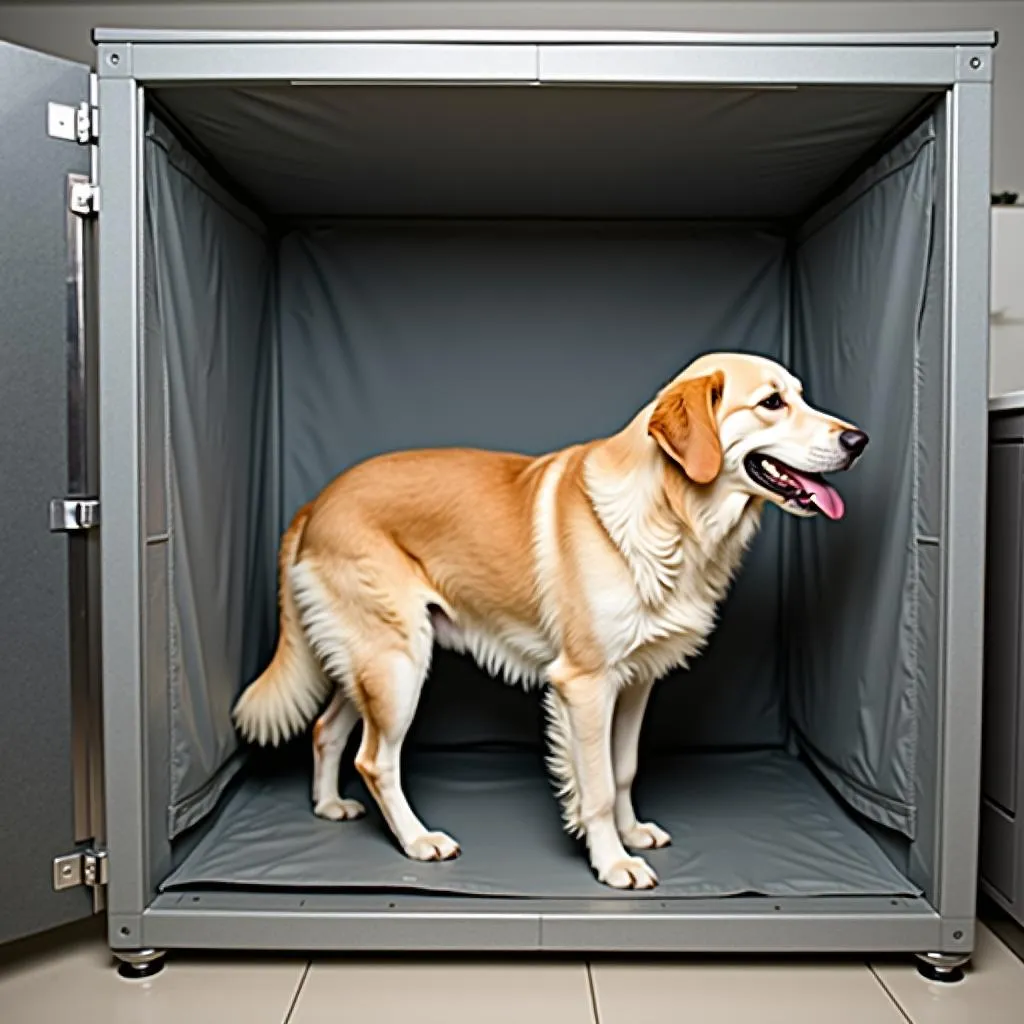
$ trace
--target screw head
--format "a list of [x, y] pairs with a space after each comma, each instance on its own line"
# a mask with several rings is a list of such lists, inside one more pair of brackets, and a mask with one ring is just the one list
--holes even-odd
[[108, 57], [108, 63], [113, 66], [117, 66], [120, 62], [120, 54], [116, 53], [111, 53]]
[[963, 931], [959, 930], [953, 931], [953, 938], [956, 940], [961, 940], [963, 937]]
[[71, 865], [66, 864], [61, 867], [61, 876], [66, 879], [71, 877], [73, 873]]
[[969, 63], [970, 69], [976, 70], [980, 69], [982, 65], [982, 61], [980, 57], [975, 56], [970, 59]]

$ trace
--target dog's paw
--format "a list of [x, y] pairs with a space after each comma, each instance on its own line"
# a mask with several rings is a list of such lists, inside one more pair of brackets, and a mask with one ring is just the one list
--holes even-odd
[[366, 812], [364, 805], [354, 799], [345, 799], [334, 798], [319, 800], [314, 807], [314, 813], [321, 818], [334, 821], [339, 821], [355, 819], [363, 816]]
[[647, 863], [641, 857], [628, 857], [614, 862], [605, 870], [597, 875], [599, 880], [608, 886], [619, 889], [652, 889], [658, 884], [657, 876]]
[[637, 822], [631, 829], [624, 831], [621, 835], [622, 842], [628, 849], [653, 849], [668, 846], [671, 842], [671, 835], [653, 822]]
[[413, 840], [406, 849], [407, 855], [412, 859], [422, 861], [442, 861], [457, 858], [461, 852], [460, 846], [453, 838], [442, 832], [429, 832], [422, 835]]

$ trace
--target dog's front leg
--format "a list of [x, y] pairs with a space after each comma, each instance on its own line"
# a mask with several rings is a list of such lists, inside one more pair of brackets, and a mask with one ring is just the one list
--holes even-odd
[[638, 764], [638, 746], [643, 718], [654, 682], [637, 682], [619, 692], [614, 712], [612, 735], [612, 750], [614, 777], [616, 790], [614, 812], [616, 826], [624, 844], [631, 849], [645, 849], [663, 847], [671, 842], [670, 835], [653, 822], [638, 822], [631, 795]]
[[615, 825], [615, 784], [611, 754], [612, 723], [615, 706], [615, 689], [604, 676], [580, 673], [551, 678], [556, 691], [566, 708], [572, 748], [576, 783], [579, 789], [581, 823], [584, 830], [592, 867], [599, 880], [614, 888], [653, 888], [657, 883], [657, 876], [642, 858], [628, 855]]

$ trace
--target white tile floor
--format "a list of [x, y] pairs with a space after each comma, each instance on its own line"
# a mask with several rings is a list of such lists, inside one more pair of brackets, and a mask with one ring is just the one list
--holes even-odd
[[76, 929], [0, 952], [0, 1023], [5, 1024], [212, 1024], [340, 1024], [357, 1020], [376, 1024], [651, 1024], [685, 1020], [711, 1024], [746, 1021], [770, 1024], [1024, 1024], [1024, 964], [989, 929], [982, 927], [973, 968], [961, 985], [941, 986], [925, 982], [905, 959], [867, 964], [849, 960], [726, 961], [714, 959], [619, 963], [558, 962], [319, 958], [310, 963], [300, 957], [174, 957], [158, 977], [129, 983], [117, 977], [97, 928]]

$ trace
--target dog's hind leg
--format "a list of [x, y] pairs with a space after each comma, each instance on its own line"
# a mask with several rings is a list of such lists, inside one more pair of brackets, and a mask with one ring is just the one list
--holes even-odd
[[434, 635], [429, 608], [436, 600], [409, 559], [383, 535], [360, 536], [358, 549], [319, 563], [297, 567], [300, 577], [296, 588], [307, 634], [326, 671], [336, 680], [345, 680], [345, 695], [353, 702], [363, 720], [363, 734], [354, 763], [400, 845], [409, 857], [420, 860], [444, 860], [459, 854], [458, 844], [445, 834], [429, 832], [410, 807], [401, 785], [400, 761], [403, 742], [414, 717], [432, 654]]
[[413, 719], [428, 666], [430, 646], [419, 656], [409, 651], [390, 651], [379, 655], [356, 670], [355, 685], [363, 716], [363, 737], [356, 759], [356, 766], [397, 840], [409, 858], [426, 861], [451, 859], [460, 853], [458, 843], [444, 832], [430, 832], [413, 811], [402, 788], [400, 760], [403, 742]]
[[612, 756], [616, 791], [614, 815], [616, 827], [625, 846], [634, 849], [644, 849], [667, 846], [671, 840], [670, 835], [653, 822], [638, 822], [632, 799], [632, 787], [637, 772], [639, 740], [643, 718], [653, 684], [646, 681], [629, 685], [618, 694], [612, 728]]
[[343, 688], [338, 686], [327, 708], [314, 725], [313, 734], [314, 770], [312, 796], [315, 814], [323, 818], [338, 821], [360, 817], [366, 812], [361, 802], [351, 799], [342, 799], [338, 789], [338, 781], [341, 757], [352, 732], [360, 718], [358, 710]]

